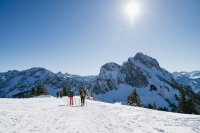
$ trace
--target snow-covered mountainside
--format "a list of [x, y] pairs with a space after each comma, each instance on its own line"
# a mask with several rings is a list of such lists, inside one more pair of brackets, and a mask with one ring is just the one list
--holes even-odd
[[44, 84], [50, 94], [54, 96], [56, 95], [57, 90], [62, 90], [63, 86], [69, 86], [78, 92], [78, 89], [84, 84], [88, 85], [90, 81], [92, 81], [97, 77], [93, 76], [89, 77], [91, 76], [82, 77], [74, 75], [67, 74], [63, 74], [60, 72], [56, 74], [50, 71], [43, 68], [34, 68], [27, 70], [19, 72], [20, 71], [9, 71], [5, 73], [0, 73], [0, 97], [17, 97], [26, 93], [30, 91], [32, 87], [35, 87], [40, 84]]
[[[165, 70], [166, 69], [161, 68], [157, 60], [142, 53], [138, 53], [133, 57], [131, 57], [121, 65], [112, 62], [106, 64], [101, 67], [99, 75], [95, 76], [88, 76], [82, 77], [77, 75], [63, 74], [60, 72], [56, 73], [56, 74], [43, 68], [34, 68], [27, 70], [19, 72], [20, 71], [11, 71], [4, 73], [0, 73], [0, 97], [18, 97], [30, 91], [32, 87], [34, 87], [40, 84], [44, 84], [47, 89], [51, 95], [55, 96], [57, 90], [61, 90], [64, 86], [68, 86], [73, 89], [74, 89], [77, 94], [80, 88], [80, 87], [84, 85], [88, 87], [90, 94], [94, 95], [96, 100], [112, 103], [119, 102], [123, 104], [127, 104], [127, 98], [132, 92], [135, 88], [141, 99], [143, 106], [153, 105], [155, 103], [157, 106], [157, 108], [166, 108], [170, 111], [174, 110], [178, 103], [179, 90], [178, 85], [174, 79], [172, 74]], [[197, 74], [192, 76], [197, 77]]]
[[196, 115], [189, 115], [174, 113], [158, 111], [143, 108], [127, 106], [116, 104], [111, 104], [93, 101], [86, 100], [86, 105], [81, 108], [79, 103], [80, 101], [79, 97], [76, 97], [76, 104], [72, 107], [68, 105], [68, 100], [65, 96], [63, 99], [59, 99], [52, 97], [47, 97], [43, 98], [14, 99], [0, 99], [1, 106], [0, 107], [0, 132], [5, 133], [21, 132], [54, 133], [99, 133], [155, 133], [165, 132], [168, 133], [199, 133], [200, 129], [200, 116]]
[[144, 106], [148, 106], [149, 104], [153, 105], [154, 101], [158, 107], [166, 108], [172, 110], [178, 103], [176, 97], [180, 94], [176, 83], [172, 75], [167, 71], [160, 67], [156, 59], [150, 57], [141, 53], [137, 53], [134, 57], [128, 59], [128, 61], [124, 62], [122, 66], [114, 63], [109, 63], [102, 66], [100, 73], [95, 82], [94, 87], [94, 92], [99, 95], [95, 96], [99, 100], [107, 102], [121, 102], [125, 104], [127, 103], [127, 98], [133, 90], [135, 87], [139, 95]]
[[173, 73], [174, 78], [178, 83], [191, 87], [193, 90], [194, 91], [197, 93], [199, 92], [200, 94], [200, 71], [195, 71], [191, 72], [177, 72]]

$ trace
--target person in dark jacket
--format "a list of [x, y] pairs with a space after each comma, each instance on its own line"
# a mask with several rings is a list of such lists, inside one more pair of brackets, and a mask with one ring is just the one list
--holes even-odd
[[64, 97], [63, 96], [63, 91], [60, 91], [60, 98]]
[[56, 96], [57, 94], [57, 98], [59, 98], [59, 91], [57, 91]]
[[70, 104], [71, 105], [73, 105], [73, 98], [74, 94], [73, 90], [70, 90], [69, 94]]
[[81, 102], [81, 106], [84, 106], [85, 102], [85, 98], [87, 94], [85, 89], [82, 88], [80, 91]]

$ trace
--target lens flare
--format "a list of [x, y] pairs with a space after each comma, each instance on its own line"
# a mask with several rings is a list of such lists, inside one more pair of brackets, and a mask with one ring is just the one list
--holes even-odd
[[136, 0], [132, 0], [128, 2], [125, 6], [125, 10], [123, 11], [125, 11], [125, 15], [127, 16], [130, 21], [130, 22], [134, 22], [140, 15], [141, 11], [141, 4], [140, 3], [135, 1]]

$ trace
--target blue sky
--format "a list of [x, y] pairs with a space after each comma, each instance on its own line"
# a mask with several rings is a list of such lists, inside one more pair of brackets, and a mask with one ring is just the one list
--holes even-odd
[[87, 75], [93, 75], [98, 74], [101, 66], [108, 62], [114, 62], [121, 64], [129, 58], [127, 57], [132, 57], [138, 52], [142, 52], [157, 59], [161, 66], [171, 72], [176, 71], [187, 71], [200, 70], [200, 62], [197, 57], [200, 57], [200, 0], [135, 0], [141, 6], [140, 12], [132, 23], [123, 10], [130, 0], [43, 0], [0, 0], [0, 72], [4, 72], [10, 70], [24, 70], [33, 67], [43, 67], [54, 72], [67, 72], [72, 74]]

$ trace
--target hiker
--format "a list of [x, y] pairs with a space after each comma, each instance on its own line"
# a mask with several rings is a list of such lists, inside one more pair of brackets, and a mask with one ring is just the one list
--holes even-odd
[[70, 105], [73, 105], [73, 98], [74, 94], [73, 90], [70, 90], [69, 95], [70, 101]]
[[57, 94], [57, 98], [59, 98], [59, 91], [57, 91], [56, 96]]
[[60, 90], [60, 98], [62, 98], [63, 94], [62, 90], [61, 92]]
[[88, 89], [85, 90], [86, 94], [86, 99], [89, 99], [90, 98]]
[[81, 106], [84, 106], [85, 102], [85, 97], [87, 94], [86, 90], [83, 88], [80, 90], [81, 103]]

